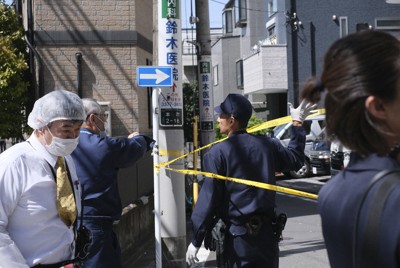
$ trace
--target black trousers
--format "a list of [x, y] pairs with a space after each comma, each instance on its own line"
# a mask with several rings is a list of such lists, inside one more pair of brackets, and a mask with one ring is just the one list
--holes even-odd
[[279, 249], [278, 242], [274, 234], [271, 223], [263, 224], [257, 236], [249, 235], [245, 226], [231, 226], [226, 233], [224, 244], [224, 255], [226, 262], [226, 267], [233, 268], [248, 268], [252, 267], [256, 268], [260, 267], [267, 268], [279, 268]]

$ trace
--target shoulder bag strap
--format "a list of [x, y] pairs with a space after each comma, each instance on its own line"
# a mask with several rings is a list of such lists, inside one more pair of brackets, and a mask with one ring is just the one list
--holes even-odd
[[[379, 267], [378, 256], [378, 249], [379, 225], [381, 221], [381, 215], [385, 205], [387, 198], [398, 183], [400, 183], [400, 169], [393, 169], [391, 170], [384, 170], [376, 174], [362, 197], [361, 201], [359, 204], [356, 216], [356, 220], [353, 244], [353, 257], [354, 267], [359, 267], [368, 268]], [[364, 235], [364, 239], [360, 240], [361, 244], [360, 251], [358, 251], [357, 243], [360, 212], [368, 194], [375, 184], [384, 178], [384, 180], [374, 194], [372, 198], [372, 202], [368, 212], [365, 231]], [[357, 256], [359, 252], [360, 256]]]

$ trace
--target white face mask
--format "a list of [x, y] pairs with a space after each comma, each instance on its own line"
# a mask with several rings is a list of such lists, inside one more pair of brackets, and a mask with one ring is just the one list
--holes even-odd
[[52, 137], [52, 142], [48, 145], [46, 144], [45, 146], [48, 152], [56, 156], [61, 156], [63, 157], [69, 155], [75, 150], [77, 146], [79, 141], [79, 137], [78, 137], [74, 139], [64, 139], [57, 137], [53, 136], [53, 135], [49, 129], [49, 131]]
[[[96, 127], [99, 132], [98, 136], [99, 135], [101, 137], [106, 137], [107, 135], [106, 136], [106, 131], [104, 130], [102, 130], [98, 127], [96, 123], [94, 122], [95, 127]], [[101, 120], [97, 115], [93, 115], [96, 116], [103, 124], [103, 128], [105, 129], [105, 121]]]

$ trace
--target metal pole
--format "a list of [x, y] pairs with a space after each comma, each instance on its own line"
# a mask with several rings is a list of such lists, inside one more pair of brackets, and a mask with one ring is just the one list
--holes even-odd
[[82, 98], [83, 97], [82, 90], [82, 56], [81, 52], [78, 52], [74, 55], [76, 56], [77, 66], [77, 82], [78, 96]]
[[[152, 93], [152, 118], [153, 138], [156, 142], [153, 150], [154, 166], [154, 206], [155, 228], [155, 248], [156, 268], [162, 268], [162, 257], [161, 234], [161, 229], [160, 196], [160, 178], [159, 171], [157, 167], [159, 164], [159, 151], [158, 153], [159, 145], [159, 128], [158, 117], [159, 107], [158, 102], [159, 94], [157, 88], [153, 88]], [[158, 15], [159, 0], [153, 0], [153, 25], [154, 29], [153, 38], [153, 57], [154, 65], [158, 65], [158, 45], [157, 47], [158, 39]]]
[[[198, 147], [198, 117], [196, 116], [194, 117], [193, 128], [193, 148], [195, 151]], [[197, 176], [195, 175], [193, 175], [193, 207], [195, 206], [198, 198], [198, 194], [199, 190]], [[193, 154], [193, 170], [196, 171], [197, 171], [197, 152]]]
[[159, 165], [158, 142], [159, 138], [158, 137], [159, 128], [158, 121], [158, 113], [157, 115], [158, 107], [158, 91], [155, 87], [152, 94], [153, 124], [153, 138], [156, 142], [155, 148], [153, 152], [154, 164], [154, 206], [155, 228], [155, 247], [156, 267], [161, 268], [162, 266], [162, 257], [161, 236], [160, 201], [160, 180], [159, 171], [156, 167]]

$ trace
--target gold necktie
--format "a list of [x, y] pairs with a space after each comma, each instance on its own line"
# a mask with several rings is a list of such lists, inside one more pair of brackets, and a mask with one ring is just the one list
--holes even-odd
[[73, 192], [71, 184], [69, 180], [65, 165], [64, 158], [59, 156], [57, 159], [56, 168], [57, 192], [57, 207], [58, 213], [63, 222], [68, 226], [70, 226], [75, 222], [77, 214], [75, 201]]

